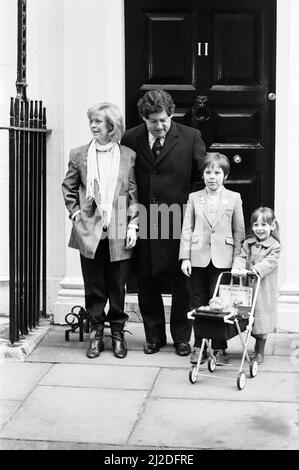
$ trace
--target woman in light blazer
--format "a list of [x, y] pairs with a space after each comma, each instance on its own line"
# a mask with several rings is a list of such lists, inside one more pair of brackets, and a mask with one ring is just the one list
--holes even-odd
[[[127, 279], [128, 266], [136, 241], [136, 229], [138, 229], [138, 213], [137, 190], [135, 175], [135, 152], [119, 143], [124, 131], [123, 119], [119, 108], [112, 103], [103, 102], [88, 109], [87, 114], [93, 139], [89, 144], [71, 150], [69, 160], [67, 173], [62, 184], [62, 190], [66, 207], [72, 222], [72, 229], [69, 246], [79, 250], [85, 291], [85, 304], [92, 328], [89, 347], [86, 354], [90, 358], [98, 357], [104, 348], [104, 321], [110, 322], [113, 352], [116, 357], [123, 358], [127, 353], [127, 347], [124, 337], [124, 325], [129, 316], [124, 311], [125, 287]], [[109, 299], [109, 311], [105, 314], [104, 309]]]

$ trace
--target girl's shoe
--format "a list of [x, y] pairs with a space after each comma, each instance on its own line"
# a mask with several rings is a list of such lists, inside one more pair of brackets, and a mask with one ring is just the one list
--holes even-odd
[[260, 353], [256, 353], [255, 356], [256, 357], [254, 357], [258, 364], [262, 364], [264, 361], [264, 355]]
[[264, 351], [266, 340], [265, 338], [261, 338], [257, 336], [256, 337], [256, 341], [254, 351], [255, 349], [255, 359], [257, 360], [258, 364], [262, 364], [264, 361]]

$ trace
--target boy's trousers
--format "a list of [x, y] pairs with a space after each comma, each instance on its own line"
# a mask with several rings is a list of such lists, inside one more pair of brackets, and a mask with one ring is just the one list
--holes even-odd
[[[213, 297], [216, 284], [219, 275], [223, 272], [229, 270], [229, 268], [216, 268], [211, 261], [208, 266], [203, 268], [199, 267], [192, 267], [192, 273], [188, 283], [190, 295], [190, 305], [192, 309], [202, 306], [206, 306], [209, 304], [209, 300]], [[196, 317], [193, 323], [194, 335], [195, 339], [194, 344], [195, 347], [200, 347], [203, 339], [201, 335], [199, 326]], [[225, 339], [214, 339], [212, 342], [212, 348], [215, 350], [227, 348], [227, 343]]]

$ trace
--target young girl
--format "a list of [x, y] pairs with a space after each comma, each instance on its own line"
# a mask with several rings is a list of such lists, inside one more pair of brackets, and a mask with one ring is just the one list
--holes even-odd
[[255, 319], [252, 332], [252, 336], [256, 338], [255, 349], [255, 357], [258, 363], [263, 363], [264, 359], [264, 350], [266, 341], [267, 333], [272, 332], [275, 326], [278, 289], [277, 280], [278, 264], [281, 247], [279, 239], [279, 228], [273, 210], [267, 207], [260, 207], [254, 211], [251, 217], [251, 229], [243, 244], [240, 255], [234, 259], [232, 270], [232, 275], [237, 276], [246, 276], [248, 271], [252, 271], [261, 277], [261, 282], [257, 298], [257, 302], [255, 308]]
[[[190, 304], [191, 308], [207, 305], [213, 295], [217, 279], [220, 273], [231, 269], [234, 257], [240, 254], [241, 244], [244, 239], [244, 222], [241, 197], [239, 193], [225, 189], [224, 183], [229, 173], [230, 165], [228, 158], [224, 155], [219, 153], [207, 153], [203, 161], [203, 177], [205, 185], [205, 189], [190, 194], [184, 218], [181, 238], [179, 258], [182, 262], [181, 268], [184, 274], [189, 277]], [[217, 364], [222, 365], [227, 364], [229, 360], [227, 352], [227, 343], [225, 339], [212, 339], [212, 347], [216, 356]], [[191, 363], [197, 363], [202, 339], [200, 328], [196, 318], [193, 323], [195, 341], [191, 357]], [[204, 351], [203, 362], [206, 358], [206, 351]]]

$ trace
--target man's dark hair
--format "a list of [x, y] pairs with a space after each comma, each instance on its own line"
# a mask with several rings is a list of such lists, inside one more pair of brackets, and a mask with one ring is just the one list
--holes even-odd
[[139, 99], [137, 104], [139, 113], [141, 117], [148, 119], [149, 115], [151, 114], [163, 112], [165, 110], [168, 115], [169, 116], [173, 114], [175, 109], [175, 105], [172, 98], [170, 94], [162, 90], [152, 90], [145, 93], [143, 97]]

